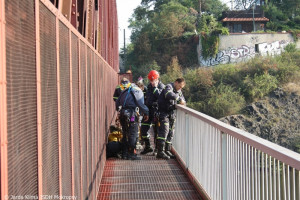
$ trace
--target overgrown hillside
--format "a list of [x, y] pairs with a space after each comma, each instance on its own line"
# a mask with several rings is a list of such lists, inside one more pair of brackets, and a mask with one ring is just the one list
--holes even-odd
[[273, 91], [266, 97], [256, 102], [250, 104], [246, 106], [243, 110], [242, 114], [233, 115], [222, 118], [220, 120], [231, 125], [249, 132], [263, 138], [300, 153], [300, 84], [290, 83], [282, 88], [278, 88]]
[[[152, 69], [156, 69], [165, 74], [168, 65], [171, 61], [173, 57], [177, 57], [178, 61], [183, 68], [187, 68], [198, 65], [197, 51], [198, 39], [198, 33], [205, 32], [209, 33], [214, 30], [223, 29], [222, 25], [216, 20], [221, 17], [222, 11], [229, 9], [219, 0], [210, 0], [202, 1], [201, 8], [202, 14], [199, 13], [199, 0], [142, 0], [141, 5], [136, 8], [130, 20], [130, 27], [132, 30], [131, 39], [131, 43], [126, 49], [126, 59], [125, 69], [132, 68], [134, 79], [140, 76], [144, 76]], [[119, 54], [124, 60], [124, 51]], [[219, 33], [217, 30], [213, 33]]]
[[300, 90], [300, 51], [295, 52], [295, 48], [289, 46], [285, 49], [288, 51], [277, 57], [257, 57], [249, 62], [232, 65], [223, 65], [211, 68], [199, 68], [182, 70], [175, 57], [167, 68], [167, 73], [162, 75], [161, 79], [165, 84], [173, 81], [178, 77], [185, 77], [187, 85], [183, 90], [188, 106], [216, 118], [221, 118], [232, 125], [243, 129], [296, 151], [300, 151], [300, 100], [299, 96]]
[[[187, 82], [187, 86], [184, 92], [188, 102], [188, 106], [205, 113], [216, 118], [220, 118], [229, 115], [238, 113], [248, 104], [258, 100], [267, 95], [278, 87], [282, 87], [289, 82], [298, 82], [300, 79], [300, 52], [286, 52], [280, 56], [274, 57], [257, 57], [249, 62], [237, 64], [223, 65], [211, 68], [203, 68], [189, 69], [181, 73], [174, 74], [171, 69], [166, 75], [163, 75], [162, 79], [168, 81], [177, 76], [183, 75]], [[172, 64], [169, 68], [179, 72], [181, 70], [176, 70], [176, 65]]]

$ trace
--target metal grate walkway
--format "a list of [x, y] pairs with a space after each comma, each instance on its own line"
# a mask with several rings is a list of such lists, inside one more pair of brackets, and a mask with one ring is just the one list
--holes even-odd
[[141, 155], [142, 160], [138, 161], [134, 161], [117, 159], [107, 159], [102, 179], [97, 200], [118, 199], [126, 199], [130, 200], [135, 199], [155, 199], [182, 200], [186, 199], [190, 200], [197, 199], [201, 199], [195, 188], [186, 175], [176, 160], [172, 159], [167, 161], [165, 160], [159, 160], [150, 155]]

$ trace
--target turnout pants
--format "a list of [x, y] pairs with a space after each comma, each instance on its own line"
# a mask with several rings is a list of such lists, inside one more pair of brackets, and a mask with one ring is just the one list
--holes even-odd
[[125, 116], [127, 115], [122, 115], [122, 112], [120, 116], [120, 121], [122, 128], [123, 133], [122, 144], [122, 149], [123, 153], [126, 152], [133, 153], [134, 149], [135, 149], [138, 135], [138, 118], [134, 113], [131, 117]]
[[[146, 122], [144, 119], [143, 119], [141, 123], [141, 134], [142, 140], [146, 142], [146, 146], [147, 144], [148, 146], [147, 142], [148, 143], [150, 138], [150, 134], [148, 132], [151, 126], [152, 123], [153, 127], [153, 128], [155, 136], [154, 142], [155, 141], [158, 133], [157, 128], [158, 130], [158, 120], [156, 116], [155, 115], [155, 111], [154, 109], [150, 109], [149, 118]], [[150, 143], [149, 144], [150, 146]]]
[[[159, 117], [159, 121], [160, 125], [158, 131], [157, 143], [160, 144], [164, 143], [171, 144], [174, 135], [175, 123], [176, 117], [174, 113], [161, 113]], [[164, 144], [163, 145], [164, 147]]]

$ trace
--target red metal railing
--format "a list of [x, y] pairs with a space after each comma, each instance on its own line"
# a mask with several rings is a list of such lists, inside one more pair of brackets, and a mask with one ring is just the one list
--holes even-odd
[[[112, 98], [115, 87], [118, 83], [118, 74], [100, 55], [86, 39], [81, 35], [77, 31], [48, 0], [23, 1], [15, 0], [8, 1], [0, 0], [0, 105], [1, 163], [1, 199], [17, 196], [32, 199], [36, 197], [40, 199], [50, 198], [54, 199], [72, 196], [78, 199], [96, 199], [105, 161], [105, 154], [106, 134], [112, 120], [115, 109]], [[112, 48], [112, 52], [118, 51]]]

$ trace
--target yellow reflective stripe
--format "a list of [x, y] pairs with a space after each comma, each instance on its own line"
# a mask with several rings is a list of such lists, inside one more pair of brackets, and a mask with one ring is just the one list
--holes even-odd
[[150, 126], [152, 124], [142, 123], [140, 124], [143, 125]]
[[179, 95], [176, 99], [176, 102], [180, 97]]
[[142, 138], [150, 138], [147, 136], [142, 136]]
[[125, 89], [123, 85], [120, 85], [121, 90], [124, 90]]
[[165, 94], [165, 98], [169, 92], [172, 92], [170, 90]]
[[171, 144], [173, 142], [166, 141], [166, 143]]
[[159, 89], [155, 88], [155, 91], [154, 89], [153, 94]]
[[163, 137], [157, 137], [157, 139], [165, 140], [165, 138]]
[[169, 125], [169, 123], [164, 123], [164, 125]]
[[118, 99], [118, 97], [113, 97], [113, 99]]

